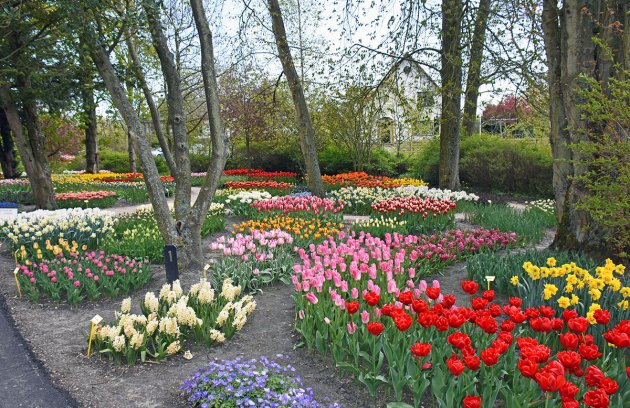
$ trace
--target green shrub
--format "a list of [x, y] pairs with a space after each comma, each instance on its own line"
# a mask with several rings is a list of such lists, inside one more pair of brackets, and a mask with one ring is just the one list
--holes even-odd
[[129, 161], [129, 157], [126, 152], [106, 151], [100, 151], [100, 168], [104, 170], [109, 170], [113, 172], [120, 173], [126, 173], [130, 171]]
[[346, 150], [335, 145], [329, 145], [319, 152], [318, 154], [320, 169], [323, 174], [331, 175], [353, 171], [353, 164], [351, 159]]
[[439, 138], [436, 137], [427, 143], [417, 156], [413, 158], [412, 174], [416, 178], [422, 179], [430, 184], [430, 185], [435, 186], [439, 185]]
[[496, 190], [508, 193], [518, 193], [533, 196], [553, 196], [552, 175], [553, 177], [552, 160], [550, 147], [541, 143], [533, 143], [527, 140], [507, 140], [497, 136], [482, 135], [468, 138], [462, 142], [460, 165], [460, 178], [463, 183], [487, 191]]
[[[552, 177], [552, 160], [550, 147], [543, 143], [530, 140], [510, 140], [495, 136], [483, 135], [469, 137], [462, 141], [460, 157], [460, 179], [462, 183], [474, 189], [532, 196], [553, 196]], [[413, 173], [414, 177], [424, 180], [435, 186], [439, 185], [439, 139], [435, 138], [428, 143], [414, 159]]]

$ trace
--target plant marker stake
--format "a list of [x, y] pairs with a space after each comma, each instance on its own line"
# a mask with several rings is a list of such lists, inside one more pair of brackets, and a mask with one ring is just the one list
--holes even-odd
[[20, 298], [22, 298], [21, 288], [19, 282], [18, 277], [19, 267], [16, 266], [15, 270], [14, 271], [14, 276], [18, 292]]
[[203, 271], [204, 273], [204, 281], [208, 280], [207, 279], [207, 272], [210, 268], [210, 264], [206, 264], [204, 267]]
[[103, 319], [101, 316], [97, 314], [91, 320], [91, 327], [88, 345], [87, 357], [89, 358], [91, 353], [91, 344], [93, 339], [95, 326], [100, 323]]
[[488, 290], [490, 290], [490, 286], [491, 282], [493, 282], [495, 280], [495, 276], [485, 276], [486, 279], [488, 283]]

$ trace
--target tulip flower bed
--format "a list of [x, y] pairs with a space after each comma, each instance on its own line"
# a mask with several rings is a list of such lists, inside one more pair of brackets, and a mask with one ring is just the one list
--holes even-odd
[[117, 200], [115, 191], [84, 191], [83, 192], [55, 193], [55, 199], [60, 209], [61, 208], [105, 208], [110, 207], [115, 204]]
[[[593, 407], [626, 407], [630, 402], [630, 368], [626, 368], [624, 348], [630, 346], [630, 321], [612, 322], [603, 311], [596, 320], [606, 332], [603, 337], [617, 348], [599, 349], [591, 335], [584, 334], [589, 324], [587, 319], [574, 310], [567, 310], [560, 316], [550, 307], [522, 308], [522, 299], [513, 297], [504, 307], [494, 303], [494, 291], [488, 290], [473, 298], [469, 307], [455, 307], [456, 297], [441, 293], [438, 280], [429, 287], [425, 282], [415, 283], [402, 258], [403, 251], [382, 251], [393, 258], [386, 262], [367, 264], [378, 248], [354, 248], [355, 255], [347, 253], [347, 243], [336, 244], [332, 242], [302, 255], [304, 264], [296, 266], [296, 326], [307, 346], [325, 354], [330, 353], [340, 368], [348, 372], [367, 387], [373, 395], [381, 388], [391, 389], [396, 399], [402, 401], [405, 390], [413, 397], [414, 406], [419, 407], [426, 391], [437, 407], [493, 407], [499, 398], [506, 407], [580, 407], [580, 402]], [[472, 281], [463, 281], [462, 289], [473, 296], [479, 292], [479, 284]]]
[[[528, 249], [522, 252], [510, 251], [504, 255], [486, 254], [478, 254], [468, 259], [466, 267], [469, 280], [482, 281], [487, 275], [495, 276], [494, 286], [498, 292], [506, 296], [519, 296], [518, 287], [512, 284], [516, 281], [521, 282], [528, 277], [522, 265], [528, 262], [535, 264], [545, 264], [550, 257], [556, 259], [558, 264], [569, 264], [574, 263], [588, 270], [594, 270], [599, 265], [595, 261], [581, 254], [573, 252]], [[542, 297], [535, 299], [529, 296], [524, 299], [527, 307], [542, 303]], [[563, 289], [558, 292], [563, 293]], [[550, 305], [550, 302], [545, 302]]]
[[242, 287], [244, 292], [251, 293], [259, 291], [262, 286], [276, 282], [290, 283], [294, 261], [292, 254], [293, 250], [293, 236], [281, 230], [260, 231], [254, 230], [247, 234], [237, 234], [231, 238], [220, 237], [209, 245], [212, 251], [222, 251], [224, 257], [212, 264], [212, 280], [218, 282], [229, 277], [238, 285]]
[[217, 295], [209, 283], [203, 279], [191, 287], [185, 296], [178, 280], [171, 285], [164, 285], [157, 296], [152, 291], [146, 294], [141, 305], [142, 315], [131, 314], [131, 299], [124, 299], [115, 321], [109, 325], [97, 325], [93, 347], [102, 355], [106, 355], [118, 364], [124, 360], [128, 365], [148, 360], [160, 361], [166, 357], [181, 352], [183, 341], [190, 339], [210, 345], [223, 342], [242, 329], [248, 317], [256, 308], [256, 303], [251, 296], [240, 297], [242, 288], [233, 285], [229, 279], [224, 281], [221, 292]]
[[263, 190], [267, 191], [273, 195], [279, 195], [285, 193], [295, 185], [283, 182], [271, 181], [227, 181], [223, 184], [228, 188], [236, 189], [253, 190]]
[[[124, 215], [117, 218], [114, 227], [114, 232], [101, 241], [101, 248], [109, 253], [115, 253], [136, 258], [145, 258], [153, 262], [162, 262], [163, 256], [164, 241], [159, 231], [152, 209], [141, 209], [132, 214]], [[223, 204], [213, 203], [210, 207], [208, 214], [203, 223], [201, 229], [202, 237], [223, 230], [225, 225]]]
[[240, 217], [251, 218], [256, 210], [250, 205], [255, 202], [272, 198], [272, 195], [266, 191], [250, 190], [243, 190], [245, 191], [240, 191], [234, 194], [226, 195], [228, 196], [221, 201], [228, 207], [232, 214]]
[[20, 285], [26, 296], [34, 301], [38, 301], [41, 295], [55, 302], [65, 301], [70, 304], [76, 304], [85, 299], [94, 300], [103, 295], [113, 297], [135, 290], [145, 285], [151, 277], [151, 272], [148, 263], [117, 255], [107, 255], [102, 251], [87, 251], [85, 252], [74, 252], [58, 253], [54, 259], [43, 259], [36, 262], [27, 261], [23, 264], [18, 266], [18, 277]]
[[549, 228], [554, 228], [556, 223], [555, 217], [536, 208], [532, 208], [523, 210], [518, 210], [506, 205], [486, 205], [470, 204], [466, 206], [466, 221], [472, 224], [482, 226], [488, 228], [494, 228], [506, 231], [514, 231], [528, 243], [537, 243], [541, 241], [544, 235], [545, 230]]
[[386, 234], [399, 233], [397, 234], [407, 235], [406, 222], [405, 220], [399, 220], [395, 217], [386, 217], [382, 215], [377, 218], [373, 217], [365, 220], [354, 221], [349, 227], [349, 229], [358, 233], [362, 231], [376, 237], [384, 238]]
[[372, 204], [372, 209], [377, 212], [386, 214], [389, 216], [396, 216], [398, 220], [405, 221], [407, 230], [411, 233], [419, 233], [435, 231], [442, 231], [454, 227], [454, 215], [452, 211], [456, 206], [456, 202], [438, 200], [431, 198], [424, 199], [420, 197], [397, 197]]
[[308, 219], [276, 215], [257, 220], [251, 220], [238, 224], [232, 225], [236, 233], [250, 233], [255, 230], [262, 231], [281, 230], [292, 235], [295, 244], [302, 247], [307, 246], [311, 243], [317, 243], [324, 239], [337, 234], [344, 228], [344, 224], [330, 221], [323, 221], [320, 219]]
[[113, 232], [114, 219], [109, 213], [96, 209], [64, 209], [55, 211], [39, 210], [27, 213], [20, 213], [17, 218], [9, 220], [0, 220], [0, 237], [8, 242], [13, 251], [21, 251], [24, 257], [37, 254], [29, 250], [35, 242], [44, 247], [46, 241], [57, 242], [60, 237], [70, 241], [75, 241], [80, 245], [86, 244], [89, 249], [96, 249], [98, 240]]
[[[263, 356], [257, 359], [245, 361], [239, 357], [233, 360], [212, 360], [207, 367], [201, 369], [187, 380], [181, 388], [188, 403], [195, 407], [215, 408], [243, 406], [262, 407], [311, 408], [326, 407], [317, 402], [314, 398], [312, 390], [303, 386], [300, 378], [293, 378], [290, 373], [295, 369], [289, 365], [284, 365]], [[340, 407], [335, 403], [330, 408]], [[283, 358], [283, 355], [276, 355], [276, 358]]]
[[394, 179], [387, 177], [370, 175], [364, 172], [351, 172], [349, 173], [343, 173], [332, 176], [323, 175], [322, 178], [324, 183], [333, 188], [348, 187], [375, 187], [392, 188], [404, 186], [424, 186], [428, 184], [421, 180], [410, 178]]
[[26, 205], [33, 204], [34, 200], [29, 181], [26, 179], [0, 179], [0, 197], [4, 200], [18, 203], [19, 204]]
[[251, 204], [252, 207], [256, 209], [261, 213], [281, 215], [285, 215], [290, 213], [294, 216], [305, 218], [320, 218], [332, 221], [341, 221], [342, 213], [344, 206], [343, 204], [328, 198], [321, 198], [314, 196], [284, 196], [271, 199], [258, 201]]

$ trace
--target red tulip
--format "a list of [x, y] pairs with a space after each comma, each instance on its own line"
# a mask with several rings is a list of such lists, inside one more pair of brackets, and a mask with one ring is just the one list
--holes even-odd
[[463, 407], [466, 408], [480, 408], [481, 406], [481, 397], [477, 396], [468, 396], [463, 399]]
[[609, 406], [610, 401], [608, 396], [604, 390], [600, 389], [593, 390], [587, 391], [583, 398], [583, 401], [587, 406], [597, 408], [605, 408]]
[[382, 323], [378, 322], [369, 322], [367, 325], [368, 332], [373, 335], [377, 336], [381, 334], [384, 329], [384, 327]]

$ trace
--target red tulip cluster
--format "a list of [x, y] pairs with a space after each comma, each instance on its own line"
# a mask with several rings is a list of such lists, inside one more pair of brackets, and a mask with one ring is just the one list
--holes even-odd
[[438, 215], [446, 215], [448, 212], [456, 207], [456, 203], [451, 201], [444, 201], [431, 198], [424, 198], [413, 196], [411, 197], [396, 197], [381, 201], [371, 206], [375, 211], [386, 213], [396, 213], [399, 217], [407, 213], [420, 214], [423, 218], [427, 218], [431, 212], [435, 218]]

